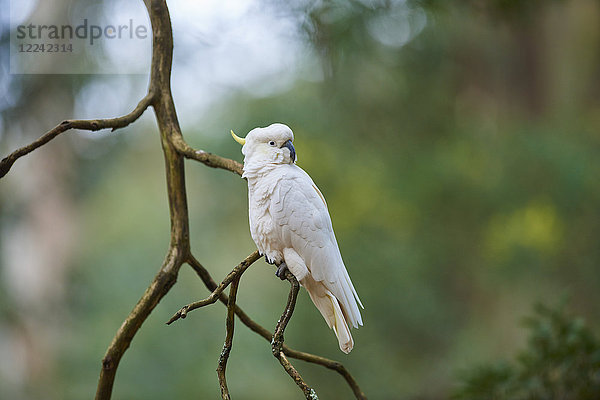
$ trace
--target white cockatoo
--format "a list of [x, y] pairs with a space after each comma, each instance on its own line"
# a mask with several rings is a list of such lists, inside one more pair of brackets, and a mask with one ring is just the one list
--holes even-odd
[[277, 275], [284, 280], [282, 271], [287, 268], [308, 292], [313, 302], [337, 337], [340, 349], [345, 353], [349, 353], [354, 345], [349, 326], [356, 328], [363, 323], [358, 305], [364, 308], [351, 281], [342, 259], [334, 233], [325, 199], [309, 175], [295, 164], [296, 154], [292, 144], [293, 132], [287, 125], [276, 123], [266, 127], [252, 129], [244, 139], [237, 136], [231, 131], [232, 136], [242, 147], [244, 158], [243, 176], [248, 181], [249, 219], [251, 235], [260, 253], [265, 256], [268, 262], [278, 266]]

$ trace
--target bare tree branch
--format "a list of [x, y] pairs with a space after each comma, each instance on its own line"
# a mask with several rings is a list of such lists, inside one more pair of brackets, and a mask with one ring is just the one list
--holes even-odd
[[14, 151], [0, 161], [0, 178], [4, 177], [9, 171], [15, 161], [47, 143], [62, 133], [71, 129], [76, 129], [94, 131], [111, 128], [113, 131], [127, 126], [137, 120], [152, 103], [154, 99], [154, 92], [148, 92], [146, 96], [140, 101], [133, 111], [126, 115], [120, 117], [108, 119], [80, 120], [65, 120], [55, 127], [31, 143]]
[[224, 279], [213, 291], [209, 296], [205, 299], [188, 304], [175, 313], [167, 323], [169, 325], [181, 318], [182, 319], [186, 317], [188, 312], [215, 303], [219, 298], [224, 289], [226, 289], [229, 284], [244, 273], [247, 268], [260, 258], [259, 251], [255, 251], [248, 256], [229, 273]]
[[[309, 353], [295, 350], [283, 343], [283, 351], [286, 356], [322, 366], [337, 372], [344, 378], [352, 390], [356, 398], [360, 400], [367, 400], [366, 396], [362, 391], [354, 378], [342, 363]], [[273, 335], [270, 331], [255, 321], [243, 311], [240, 307], [236, 305], [235, 312], [241, 322], [251, 330], [271, 343]], [[211, 276], [207, 269], [191, 254], [188, 263], [201, 279], [205, 285], [209, 290], [214, 291], [218, 286]], [[228, 305], [228, 296], [224, 293], [220, 293], [219, 299], [223, 304]]]
[[186, 194], [184, 163], [183, 157], [176, 151], [172, 144], [172, 137], [181, 136], [181, 131], [177, 117], [170, 87], [170, 81], [173, 47], [171, 21], [165, 0], [145, 0], [153, 30], [153, 47], [149, 93], [154, 93], [152, 104], [156, 115], [165, 162], [167, 190], [171, 225], [171, 239], [169, 249], [164, 262], [154, 279], [136, 306], [116, 333], [104, 356], [96, 393], [96, 400], [106, 400], [110, 399], [118, 365], [121, 358], [144, 321], [158, 303], [168, 292], [175, 282], [181, 265], [185, 262], [189, 253], [189, 221]]
[[226, 381], [226, 366], [232, 346], [234, 331], [235, 314], [236, 298], [240, 280], [243, 272], [239, 272], [241, 273], [235, 277], [231, 285], [227, 307], [226, 330], [226, 337], [221, 355], [220, 354], [217, 370], [221, 392], [221, 396], [223, 400], [231, 400]]
[[356, 398], [360, 400], [366, 400], [367, 396], [362, 391], [355, 379], [342, 363], [309, 353], [295, 350], [288, 347], [287, 345], [283, 344], [283, 351], [286, 356], [293, 358], [320, 365], [337, 372], [344, 378], [352, 390]]
[[179, 153], [185, 156], [186, 158], [198, 161], [210, 167], [228, 170], [241, 176], [243, 171], [243, 167], [242, 164], [234, 160], [226, 158], [201, 150], [196, 150], [190, 147], [185, 141], [182, 136], [174, 140], [173, 143]]
[[177, 273], [183, 261], [182, 257], [178, 253], [176, 248], [172, 248], [167, 256], [163, 265], [145, 292], [129, 315], [118, 330], [109, 346], [103, 359], [101, 371], [96, 394], [96, 400], [110, 399], [118, 365], [124, 353], [130, 345], [133, 338], [143, 323], [158, 303], [175, 283], [177, 278]]
[[286, 269], [285, 274], [285, 278], [289, 281], [291, 285], [287, 303], [283, 313], [276, 326], [271, 342], [273, 355], [277, 358], [285, 370], [299, 387], [305, 395], [306, 399], [311, 400], [319, 399], [316, 393], [312, 388], [308, 386], [299, 373], [292, 365], [284, 354], [283, 350], [284, 332], [286, 327], [292, 316], [295, 306], [299, 289], [299, 283], [290, 271]]

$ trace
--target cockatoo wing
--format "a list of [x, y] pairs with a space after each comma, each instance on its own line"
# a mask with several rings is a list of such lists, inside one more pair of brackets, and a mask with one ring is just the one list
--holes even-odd
[[278, 233], [285, 247], [290, 247], [300, 256], [310, 273], [311, 277], [316, 283], [320, 282], [338, 300], [345, 318], [352, 326], [357, 327], [363, 324], [358, 305], [362, 305], [343, 262], [333, 230], [331, 219], [323, 196], [308, 174], [296, 165], [291, 165], [281, 169], [282, 177], [278, 182], [272, 194], [269, 210], [273, 219], [275, 229]]

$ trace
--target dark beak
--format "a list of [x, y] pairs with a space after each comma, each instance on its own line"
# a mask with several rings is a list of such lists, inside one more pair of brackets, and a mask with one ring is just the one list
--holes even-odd
[[289, 140], [285, 142], [281, 148], [285, 148], [284, 147], [288, 148], [290, 152], [290, 156], [292, 160], [292, 162], [295, 162], [296, 158], [296, 154], [295, 149], [291, 141], [292, 140]]

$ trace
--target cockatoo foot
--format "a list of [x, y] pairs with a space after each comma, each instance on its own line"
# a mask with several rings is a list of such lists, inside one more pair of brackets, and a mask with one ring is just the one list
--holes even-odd
[[265, 259], [266, 263], [270, 264], [271, 265], [275, 264], [275, 262], [274, 261], [270, 261], [267, 255], [265, 255]]
[[286, 278], [286, 272], [288, 269], [288, 268], [285, 262], [281, 262], [278, 267], [275, 274], [276, 274], [277, 278], [278, 276], [281, 280], [285, 280]]

